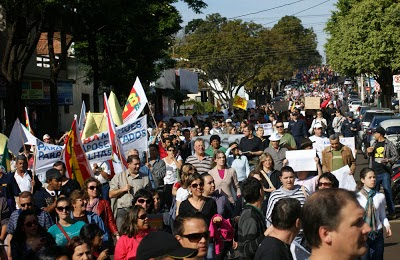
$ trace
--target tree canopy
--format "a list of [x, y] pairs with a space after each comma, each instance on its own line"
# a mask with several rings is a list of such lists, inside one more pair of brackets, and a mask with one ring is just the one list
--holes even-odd
[[245, 87], [247, 91], [263, 90], [273, 81], [284, 78], [290, 78], [295, 69], [313, 64], [317, 65], [321, 63], [321, 57], [316, 49], [316, 36], [312, 29], [305, 29], [298, 18], [291, 16], [284, 17], [271, 29], [265, 28], [261, 25], [251, 22], [244, 22], [240, 20], [229, 20], [218, 14], [207, 15], [205, 20], [197, 19], [189, 22], [185, 30], [185, 35], [182, 39], [178, 39], [176, 44], [177, 54], [181, 64], [199, 70], [201, 79], [205, 81], [213, 93], [228, 104], [238, 92], [240, 88]]
[[326, 27], [329, 37], [326, 46], [327, 59], [330, 65], [336, 70], [344, 74], [351, 76], [362, 74], [368, 74], [374, 76], [381, 86], [382, 92], [382, 105], [389, 106], [391, 97], [393, 93], [392, 80], [392, 75], [398, 72], [400, 68], [400, 2], [391, 0], [363, 0], [359, 1], [351, 0], [340, 0], [337, 4], [338, 10], [333, 13]]

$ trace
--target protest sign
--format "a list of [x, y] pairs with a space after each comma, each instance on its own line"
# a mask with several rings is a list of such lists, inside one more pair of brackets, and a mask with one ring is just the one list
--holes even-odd
[[289, 110], [289, 101], [278, 101], [274, 103], [274, 110], [277, 111], [285, 111]]
[[237, 95], [234, 98], [233, 103], [233, 107], [236, 107], [241, 109], [246, 110], [247, 106], [247, 102], [248, 102], [247, 100]]
[[36, 145], [35, 162], [35, 172], [42, 184], [46, 183], [46, 171], [52, 168], [54, 163], [64, 159], [60, 156], [62, 155], [63, 146], [60, 146], [46, 143], [38, 139], [36, 139], [37, 141]]
[[256, 123], [255, 128], [257, 131], [258, 127], [262, 127], [264, 130], [264, 136], [268, 136], [272, 134], [273, 132], [273, 130], [272, 123], [266, 123], [262, 124], [257, 124]]
[[350, 175], [350, 169], [348, 165], [346, 165], [341, 168], [332, 172], [333, 175], [338, 179], [339, 183], [339, 188], [343, 188], [351, 191], [355, 191], [356, 189], [356, 183], [353, 175]]
[[320, 109], [320, 99], [321, 101], [320, 97], [305, 97], [305, 109]]
[[[348, 146], [351, 150], [353, 154], [354, 158], [356, 158], [356, 154], [357, 152], [356, 150], [354, 137], [341, 137], [339, 140], [341, 144]], [[331, 144], [328, 138], [324, 138], [323, 141], [323, 149]], [[322, 144], [320, 144], [314, 143], [313, 146], [315, 148]], [[322, 157], [321, 158], [322, 160]]]
[[286, 158], [288, 161], [288, 166], [292, 167], [294, 171], [315, 171], [317, 170], [316, 165], [316, 163], [314, 159], [316, 157], [316, 153], [315, 150], [292, 150], [290, 151], [286, 151]]
[[248, 100], [247, 105], [247, 109], [256, 108], [256, 101], [254, 100]]
[[[126, 156], [130, 149], [137, 149], [140, 153], [147, 150], [147, 123], [145, 117], [142, 117], [136, 120], [132, 119], [126, 122], [121, 126], [117, 128], [117, 134], [122, 144]], [[96, 134], [83, 140], [83, 147], [88, 158], [91, 164], [105, 161], [111, 159], [111, 150], [109, 140], [108, 132], [101, 132], [103, 133]]]

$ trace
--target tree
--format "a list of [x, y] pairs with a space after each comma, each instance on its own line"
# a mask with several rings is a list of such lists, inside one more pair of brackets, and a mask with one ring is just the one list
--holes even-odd
[[22, 108], [21, 97], [22, 91], [20, 85], [23, 76], [27, 65], [36, 48], [43, 26], [43, 15], [45, 0], [34, 0], [26, 1], [2, 0], [0, 4], [4, 10], [5, 16], [6, 14], [4, 33], [7, 40], [5, 51], [1, 57], [2, 61], [1, 68], [1, 73], [6, 80], [6, 122], [10, 127], [18, 116], [22, 116]]
[[[86, 5], [81, 5], [77, 11], [81, 19], [80, 26], [75, 38], [77, 42], [76, 47], [77, 58], [85, 65], [88, 77], [88, 82], [94, 85], [93, 94], [95, 111], [99, 110], [98, 99], [100, 87], [112, 88], [117, 95], [128, 93], [137, 75], [145, 85], [157, 79], [160, 71], [173, 65], [167, 51], [170, 45], [172, 35], [180, 29], [181, 16], [177, 10], [172, 4], [176, 0], [137, 0], [133, 1], [119, 0], [109, 1], [103, 0], [99, 1], [89, 0]], [[200, 0], [184, 0], [194, 11], [198, 12], [207, 5]]]
[[208, 15], [203, 22], [198, 21], [190, 23], [191, 27], [189, 33], [185, 37], [180, 45], [177, 46], [177, 50], [182, 59], [181, 64], [192, 68], [201, 69], [200, 78], [207, 82], [212, 92], [224, 102], [229, 103], [239, 90], [257, 74], [262, 66], [267, 46], [262, 46], [262, 39], [259, 35], [261, 31], [266, 30], [262, 26], [254, 23], [246, 23], [239, 20], [228, 20], [218, 14]]
[[335, 70], [350, 76], [365, 74], [373, 75], [377, 81], [381, 86], [382, 92], [381, 99], [383, 107], [389, 107], [391, 97], [393, 94], [392, 79], [392, 75], [398, 72], [400, 68], [400, 15], [400, 5], [399, 1], [384, 0], [372, 1], [374, 0], [351, 1], [342, 0], [338, 2], [338, 11], [333, 14], [326, 27], [329, 37], [326, 45], [327, 55], [329, 62]]
[[240, 88], [245, 86], [247, 92], [255, 97], [265, 90], [269, 94], [269, 88], [278, 80], [284, 78], [290, 78], [295, 69], [313, 64], [317, 65], [321, 63], [321, 57], [316, 49], [317, 45], [315, 33], [310, 29], [305, 29], [298, 18], [291, 16], [284, 17], [270, 30], [254, 23], [247, 23], [240, 20], [228, 20], [218, 14], [208, 15], [205, 20], [193, 20], [187, 25], [185, 38], [178, 45], [177, 49], [182, 58], [181, 63], [187, 66], [201, 70], [200, 77], [207, 82], [214, 95], [218, 96], [220, 100], [229, 103], [238, 92]]

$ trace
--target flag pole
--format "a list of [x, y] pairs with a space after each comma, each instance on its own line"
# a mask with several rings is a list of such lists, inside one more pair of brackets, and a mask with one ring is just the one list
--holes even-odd
[[147, 105], [149, 109], [151, 115], [154, 122], [155, 127], [157, 127], [157, 125], [154, 115], [150, 106], [148, 102], [147, 101]]
[[[121, 166], [121, 167], [123, 170], [123, 171], [127, 185], [129, 185], [128, 181], [128, 177], [126, 173], [125, 175], [126, 169], [122, 159], [122, 155], [120, 149], [119, 150], [119, 145], [116, 145], [116, 149], [118, 154]], [[117, 144], [118, 140], [119, 142], [117, 135], [115, 135], [115, 143]], [[130, 194], [130, 190], [128, 190], [129, 195]], [[112, 151], [112, 146], [111, 149]]]
[[[33, 165], [32, 176], [33, 181], [36, 173], [36, 158], [37, 150], [35, 145], [34, 150], [34, 155], [33, 153], [34, 159]], [[32, 186], [31, 188], [31, 192], [33, 195], [34, 186]]]

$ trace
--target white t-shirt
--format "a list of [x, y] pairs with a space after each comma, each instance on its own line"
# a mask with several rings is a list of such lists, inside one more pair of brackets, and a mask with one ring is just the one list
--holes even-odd
[[[173, 184], [177, 182], [178, 181], [177, 172], [177, 167], [174, 161], [170, 164], [168, 164], [164, 157], [163, 161], [164, 160], [166, 167], [166, 173], [164, 179], [164, 185], [169, 184]], [[182, 161], [182, 159], [180, 154], [176, 160], [178, 161]]]
[[176, 201], [182, 202], [183, 201], [187, 199], [189, 195], [189, 191], [186, 189], [181, 187], [177, 190], [176, 197]]

